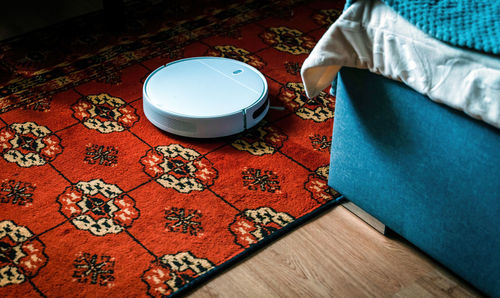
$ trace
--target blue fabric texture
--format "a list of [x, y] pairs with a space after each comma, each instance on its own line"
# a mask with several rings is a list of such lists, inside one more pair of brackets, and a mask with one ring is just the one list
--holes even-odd
[[331, 84], [330, 91], [329, 90], [330, 95], [335, 96], [336, 96], [337, 84], [337, 77], [339, 76], [335, 76], [335, 78], [333, 80]]
[[500, 130], [473, 119], [460, 112], [438, 104], [400, 83], [362, 70], [343, 68], [339, 74], [332, 144], [329, 185], [447, 267], [492, 297], [500, 297], [500, 229], [498, 225], [500, 212]]
[[[400, 15], [424, 32], [437, 39], [454, 45], [473, 49], [487, 53], [494, 54], [500, 54], [500, 1], [473, 0], [381, 0], [392, 8]], [[357, 0], [348, 0], [345, 7], [347, 7]]]

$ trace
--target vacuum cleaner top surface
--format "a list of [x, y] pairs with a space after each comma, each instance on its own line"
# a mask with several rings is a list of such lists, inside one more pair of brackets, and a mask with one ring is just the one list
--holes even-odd
[[143, 89], [143, 104], [146, 117], [156, 126], [168, 132], [184, 136], [201, 138], [220, 137], [239, 133], [257, 124], [266, 114], [269, 108], [269, 102], [267, 98], [268, 88], [265, 77], [255, 68], [242, 62], [232, 59], [216, 57], [196, 57], [175, 61], [159, 68], [152, 72], [145, 81]]

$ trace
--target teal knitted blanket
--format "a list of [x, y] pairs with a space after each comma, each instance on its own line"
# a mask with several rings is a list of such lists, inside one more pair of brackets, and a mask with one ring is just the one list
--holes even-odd
[[[465, 47], [492, 54], [500, 54], [500, 0], [381, 0], [407, 20], [432, 37], [451, 44], [455, 46]], [[347, 7], [357, 0], [347, 0], [346, 7]]]

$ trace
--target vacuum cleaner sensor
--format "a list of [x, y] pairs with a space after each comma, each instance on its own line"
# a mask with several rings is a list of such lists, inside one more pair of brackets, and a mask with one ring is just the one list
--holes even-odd
[[183, 136], [201, 138], [207, 138], [227, 136], [241, 132], [256, 125], [267, 113], [269, 108], [268, 93], [268, 87], [265, 77], [255, 68], [242, 62], [232, 59], [216, 57], [197, 57], [178, 60], [161, 67], [152, 72], [145, 81], [143, 88], [143, 102], [144, 112], [148, 120], [161, 129], [171, 133]]

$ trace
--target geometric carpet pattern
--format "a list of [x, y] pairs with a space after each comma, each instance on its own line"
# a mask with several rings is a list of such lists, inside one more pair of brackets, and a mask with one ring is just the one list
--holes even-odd
[[[126, 8], [126, 19], [119, 29], [112, 28], [102, 13], [86, 15], [0, 44], [0, 297], [108, 296], [161, 297], [180, 293], [334, 203], [340, 195], [327, 186], [327, 179], [335, 98], [325, 92], [311, 100], [305, 96], [300, 77], [300, 66], [319, 38], [342, 10], [343, 1], [284, 1], [278, 2], [248, 1], [227, 5], [208, 5], [193, 12], [185, 7], [169, 8], [161, 4], [147, 6], [136, 3]], [[206, 140], [178, 137], [159, 130], [145, 118], [142, 105], [142, 86], [146, 77], [155, 69], [173, 60], [197, 56], [228, 57], [248, 63], [261, 71], [268, 82], [271, 105], [276, 106], [257, 127], [234, 136]]]

